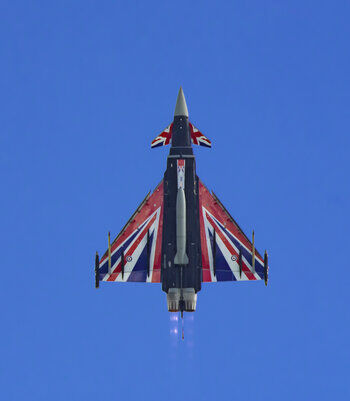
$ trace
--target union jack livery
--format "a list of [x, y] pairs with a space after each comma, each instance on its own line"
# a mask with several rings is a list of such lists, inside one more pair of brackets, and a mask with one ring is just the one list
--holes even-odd
[[[191, 122], [188, 123], [190, 134], [192, 144], [207, 147], [211, 147], [211, 141], [196, 128]], [[172, 132], [173, 122], [167, 128], [152, 141], [151, 146], [153, 148], [167, 145], [171, 143]]]
[[245, 235], [214, 193], [209, 191], [196, 175], [192, 144], [211, 147], [211, 141], [189, 122], [187, 106], [181, 87], [177, 99], [173, 122], [159, 135], [152, 141], [151, 148], [171, 144], [164, 177], [152, 194], [147, 195], [120, 233], [112, 242], [108, 233], [108, 248], [100, 260], [96, 252], [95, 265], [95, 284], [98, 288], [100, 281], [109, 282], [129, 282], [162, 283], [162, 289], [167, 295], [167, 305], [170, 312], [184, 311], [191, 312], [196, 310], [197, 294], [201, 289], [203, 282], [238, 281], [255, 281], [264, 280], [266, 285], [268, 280], [268, 262], [267, 251], [263, 258], [255, 248], [254, 231], [251, 240]]
[[172, 129], [173, 124], [170, 124], [167, 128], [152, 141], [151, 146], [153, 148], [170, 144], [171, 141]]
[[207, 147], [211, 147], [211, 141], [205, 136], [195, 127], [194, 127], [192, 123], [189, 122], [189, 127], [191, 138], [191, 142], [196, 145]]
[[135, 282], [160, 282], [161, 256], [162, 228], [163, 208], [163, 182], [161, 182], [151, 196], [149, 193], [126, 225], [110, 246], [105, 254], [101, 259], [99, 263], [99, 281]]

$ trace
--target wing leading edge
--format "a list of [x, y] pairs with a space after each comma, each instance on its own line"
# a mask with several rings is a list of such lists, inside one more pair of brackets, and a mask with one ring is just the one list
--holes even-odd
[[162, 234], [163, 218], [163, 180], [151, 195], [148, 194], [120, 233], [114, 240], [111, 245], [110, 269], [109, 266], [109, 250], [106, 251], [99, 263], [99, 281], [126, 282], [141, 282], [160, 283], [161, 255]]
[[212, 195], [199, 179], [200, 228], [202, 256], [203, 282], [259, 280], [265, 279], [265, 273], [264, 260], [256, 250], [253, 251], [253, 246], [249, 239], [246, 237], [236, 222], [229, 214], [213, 192]]
[[[253, 270], [253, 247], [251, 241], [247, 238], [233, 218], [229, 214], [214, 193], [210, 193], [199, 179], [200, 233], [201, 238], [203, 282], [232, 281], [250, 281], [263, 280], [267, 274], [264, 264], [264, 260], [255, 248], [255, 261]], [[152, 194], [147, 195], [120, 233], [111, 244], [110, 269], [109, 265], [109, 255], [108, 248], [99, 263], [98, 276], [99, 281], [128, 282], [141, 282], [160, 283], [161, 254], [163, 223], [163, 180]]]

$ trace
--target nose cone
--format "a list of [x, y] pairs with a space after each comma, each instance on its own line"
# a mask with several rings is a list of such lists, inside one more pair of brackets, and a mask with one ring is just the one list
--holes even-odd
[[180, 88], [177, 99], [174, 116], [184, 116], [188, 117], [188, 111], [182, 87], [180, 87]]

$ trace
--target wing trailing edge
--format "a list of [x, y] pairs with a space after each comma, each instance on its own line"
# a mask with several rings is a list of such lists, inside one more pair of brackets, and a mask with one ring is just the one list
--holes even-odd
[[161, 256], [162, 231], [163, 223], [163, 180], [157, 187], [152, 194], [148, 194], [116, 238], [114, 240], [101, 259], [99, 263], [98, 274], [99, 281], [118, 282], [160, 282]]
[[203, 282], [230, 281], [250, 281], [263, 280], [267, 274], [268, 267], [264, 265], [264, 260], [251, 242], [225, 208], [214, 193], [210, 193], [203, 183], [199, 180], [200, 231], [201, 235]]

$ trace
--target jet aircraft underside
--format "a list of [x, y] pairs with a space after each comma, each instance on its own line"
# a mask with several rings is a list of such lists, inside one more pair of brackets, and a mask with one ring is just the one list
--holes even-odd
[[211, 147], [211, 142], [189, 121], [187, 107], [183, 92], [180, 87], [173, 121], [152, 143], [152, 147], [170, 145], [170, 151], [167, 160], [167, 167], [163, 178], [153, 193], [149, 193], [117, 237], [112, 242], [108, 234], [108, 249], [100, 260], [96, 252], [95, 265], [95, 284], [98, 288], [100, 281], [111, 282], [129, 282], [162, 283], [162, 289], [167, 295], [168, 310], [172, 312], [196, 311], [197, 293], [201, 290], [202, 282], [239, 281], [253, 281], [264, 280], [266, 285], [268, 278], [268, 264], [267, 251], [263, 258], [255, 248], [253, 231], [252, 241], [245, 235], [214, 193], [209, 191], [197, 176], [192, 144]]

